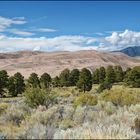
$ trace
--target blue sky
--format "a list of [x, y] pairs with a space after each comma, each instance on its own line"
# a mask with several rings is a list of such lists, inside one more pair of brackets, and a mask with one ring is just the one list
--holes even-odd
[[[40, 1], [30, 2], [27, 1], [23, 2], [18, 2], [14, 1], [8, 2], [1, 1], [0, 4], [0, 51], [11, 51], [23, 49], [39, 49], [48, 51], [63, 50], [72, 50], [87, 49], [91, 48], [95, 49], [99, 48], [107, 50], [111, 50], [123, 48], [129, 46], [139, 45], [140, 17], [139, 15], [140, 11], [140, 2], [125, 2], [127, 1], [121, 2], [122, 1], [114, 2], [104, 2], [87, 1], [82, 2], [78, 1], [77, 2], [71, 1], [70, 2], [66, 1], [61, 2], [57, 1], [53, 2], [46, 1], [38, 2]], [[38, 40], [34, 46], [28, 42], [29, 39], [33, 41]], [[13, 40], [18, 42], [12, 45]], [[26, 47], [20, 45], [21, 41]], [[9, 40], [9, 45], [5, 42]], [[59, 42], [57, 45], [57, 41]]]

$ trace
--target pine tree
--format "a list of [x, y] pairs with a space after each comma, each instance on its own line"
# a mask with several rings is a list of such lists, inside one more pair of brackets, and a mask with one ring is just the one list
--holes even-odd
[[99, 84], [99, 69], [95, 69], [97, 70], [93, 71], [92, 78], [93, 83], [95, 84]]
[[121, 66], [116, 66], [114, 67], [115, 75], [116, 78], [115, 79], [116, 82], [122, 82], [123, 80], [124, 74]]
[[70, 86], [70, 70], [68, 69], [64, 69], [61, 73], [59, 77], [60, 79], [60, 83], [62, 87], [65, 86], [67, 87]]
[[132, 70], [131, 68], [127, 68], [125, 72], [126, 73]]
[[24, 78], [18, 71], [16, 74], [15, 73], [13, 77], [12, 75], [9, 79], [8, 87], [9, 93], [13, 96], [17, 96], [18, 94], [22, 94], [24, 92], [25, 88]]
[[109, 83], [114, 83], [115, 81], [115, 73], [113, 67], [114, 66], [108, 66], [106, 70], [106, 76], [105, 81]]
[[52, 80], [50, 75], [47, 73], [43, 73], [45, 74], [42, 74], [40, 79], [40, 83], [43, 84], [43, 87], [44, 85], [47, 90], [50, 86]]
[[58, 76], [57, 76], [53, 78], [52, 81], [52, 85], [55, 87], [59, 87], [60, 85], [60, 80]]
[[103, 83], [105, 80], [106, 72], [104, 67], [100, 67], [99, 72], [99, 83]]
[[1, 70], [0, 73], [0, 95], [3, 95], [5, 91], [5, 88], [7, 88], [8, 82], [8, 75], [6, 71], [5, 70]]
[[127, 85], [131, 85], [133, 87], [137, 87], [135, 88], [140, 87], [140, 66], [138, 66], [134, 67], [131, 71], [127, 72], [127, 73], [124, 80]]
[[70, 86], [76, 86], [77, 82], [78, 82], [80, 73], [78, 69], [73, 69], [70, 74], [69, 81], [70, 79]]
[[12, 76], [9, 78], [8, 87], [9, 94], [13, 96], [13, 97], [17, 96], [16, 92], [15, 91], [15, 86], [14, 79], [15, 81], [14, 76]]
[[39, 87], [40, 87], [40, 81], [38, 75], [36, 73], [32, 73], [28, 79], [29, 80], [27, 80], [29, 85], [34, 88]]
[[90, 71], [88, 69], [84, 68], [83, 68], [80, 73], [79, 79], [77, 83], [77, 86], [80, 90], [85, 92], [86, 91], [90, 91], [92, 88], [92, 75]]
[[128, 72], [132, 70], [132, 69], [128, 67], [124, 72], [124, 80], [126, 77]]

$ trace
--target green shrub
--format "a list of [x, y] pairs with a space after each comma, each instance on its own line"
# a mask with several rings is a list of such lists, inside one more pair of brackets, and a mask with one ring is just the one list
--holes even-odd
[[0, 114], [1, 114], [6, 111], [7, 107], [8, 109], [8, 104], [6, 103], [0, 103]]
[[30, 87], [30, 88], [28, 87], [25, 92], [24, 94], [26, 103], [31, 107], [36, 107], [40, 105], [44, 105], [48, 106], [49, 104], [53, 103], [53, 102], [55, 99], [55, 93], [51, 93], [50, 91], [46, 91], [46, 90], [45, 88], [41, 88], [37, 87], [36, 88]]
[[133, 91], [129, 88], [122, 86], [123, 87], [115, 88], [117, 87], [110, 89], [112, 90], [104, 90], [102, 94], [101, 95], [101, 99], [106, 100], [104, 101], [109, 101], [116, 105], [120, 105], [122, 106], [127, 105], [136, 104], [140, 102], [139, 95], [137, 92]]
[[94, 96], [90, 94], [86, 93], [82, 94], [79, 95], [79, 96], [75, 98], [74, 103], [74, 107], [77, 107], [79, 105], [96, 105], [97, 103], [97, 98], [94, 94]]
[[73, 121], [69, 119], [66, 119], [62, 120], [59, 124], [60, 129], [65, 129], [74, 127], [75, 124], [74, 121]]
[[111, 89], [112, 85], [112, 84], [107, 81], [104, 81], [104, 82], [100, 84], [99, 88], [97, 90], [99, 93], [106, 89]]

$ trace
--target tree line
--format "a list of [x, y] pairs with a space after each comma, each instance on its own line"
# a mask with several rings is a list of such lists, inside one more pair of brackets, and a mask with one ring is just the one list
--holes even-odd
[[9, 76], [5, 70], [1, 70], [0, 73], [0, 92], [1, 98], [5, 93], [9, 93], [12, 96], [17, 96], [18, 94], [22, 94], [28, 86], [31, 87], [35, 88], [37, 87], [41, 88], [42, 86], [48, 89], [51, 87], [64, 87], [77, 86], [77, 88], [81, 91], [85, 92], [86, 91], [90, 91], [92, 88], [93, 84], [100, 84], [98, 91], [98, 92], [102, 92], [105, 89], [110, 89], [114, 83], [123, 82], [128, 85], [132, 87], [140, 87], [140, 66], [137, 66], [131, 69], [132, 68], [128, 68], [124, 72], [121, 66], [109, 66], [106, 68], [102, 67], [98, 68], [93, 71], [88, 70], [90, 69], [84, 68], [82, 70], [76, 69], [74, 69], [70, 71], [69, 69], [64, 69], [60, 74], [60, 75], [53, 78], [47, 73], [42, 74], [40, 77], [35, 73], [30, 74], [29, 78], [25, 80], [23, 76], [18, 72], [13, 75], [14, 76]]

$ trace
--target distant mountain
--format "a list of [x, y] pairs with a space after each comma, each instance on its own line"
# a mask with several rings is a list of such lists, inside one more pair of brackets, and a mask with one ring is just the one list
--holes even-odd
[[130, 47], [123, 49], [119, 51], [116, 52], [121, 52], [126, 54], [132, 57], [139, 56], [140, 56], [140, 46], [133, 46], [135, 47]]
[[49, 52], [29, 51], [23, 51], [8, 53], [0, 53], [0, 69], [4, 69], [8, 71], [8, 74], [12, 75], [17, 72], [19, 72], [23, 74], [26, 79], [32, 72], [35, 72], [40, 75], [44, 73], [45, 72], [47, 72], [53, 76], [59, 75], [61, 71], [65, 68], [67, 68], [71, 69], [78, 68], [80, 69], [86, 67], [92, 70], [93, 69], [103, 66], [106, 67], [109, 65], [120, 65], [125, 69], [128, 67], [133, 67], [139, 65], [140, 65], [140, 58], [131, 57], [123, 53], [119, 52], [110, 53], [108, 52], [100, 52], [92, 50], [86, 50], [88, 51], [83, 51], [69, 52], [65, 51], [61, 52]]

